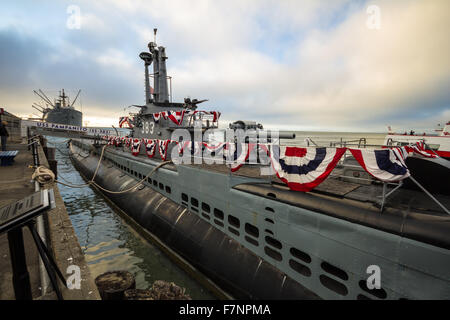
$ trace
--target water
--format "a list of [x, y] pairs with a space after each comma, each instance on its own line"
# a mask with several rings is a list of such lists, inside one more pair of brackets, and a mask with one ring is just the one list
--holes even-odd
[[[59, 184], [58, 186], [85, 257], [90, 269], [93, 278], [105, 272], [115, 270], [127, 270], [136, 276], [136, 288], [143, 289], [149, 288], [155, 280], [162, 280], [173, 282], [182, 287], [186, 288], [186, 292], [194, 299], [216, 299], [213, 295], [196, 282], [183, 270], [175, 264], [162, 252], [143, 238], [136, 232], [115, 212], [109, 206], [103, 198], [88, 187], [82, 188], [72, 188]], [[56, 157], [58, 161], [58, 175], [73, 184], [84, 184], [85, 182], [73, 166], [68, 156], [68, 151], [64, 143], [65, 139], [48, 137], [48, 141], [57, 144], [48, 146], [57, 146]]]

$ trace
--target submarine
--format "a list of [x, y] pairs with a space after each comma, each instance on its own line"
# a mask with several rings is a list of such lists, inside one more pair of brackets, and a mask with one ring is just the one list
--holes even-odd
[[[182, 102], [172, 102], [170, 78], [167, 74], [165, 47], [157, 45], [155, 39], [139, 57], [143, 60], [145, 80], [145, 104], [137, 106], [138, 111], [120, 119], [120, 124], [130, 126], [131, 132], [128, 136], [98, 137], [94, 139], [70, 139], [69, 148], [74, 167], [87, 179], [95, 182], [103, 196], [112, 202], [134, 222], [195, 267], [236, 299], [275, 299], [286, 300], [309, 299], [356, 300], [450, 299], [450, 216], [419, 191], [396, 188], [388, 198], [385, 193], [386, 185], [375, 179], [359, 182], [355, 173], [350, 180], [329, 176], [317, 187], [310, 190], [298, 190], [276, 173], [265, 146], [294, 137], [290, 132], [269, 132], [254, 121], [235, 121], [226, 129], [219, 127], [220, 111], [200, 110], [198, 105], [207, 101], [187, 98]], [[312, 147], [307, 150], [288, 149], [300, 158], [299, 152], [315, 152], [312, 170], [320, 170], [323, 152], [332, 152], [329, 148]], [[208, 163], [208, 159], [224, 159], [226, 153], [232, 161], [221, 163]], [[239, 131], [247, 132], [240, 148], [236, 142]], [[386, 197], [380, 208], [380, 196]], [[254, 157], [249, 157], [251, 145]], [[444, 203], [449, 198], [442, 196]]]

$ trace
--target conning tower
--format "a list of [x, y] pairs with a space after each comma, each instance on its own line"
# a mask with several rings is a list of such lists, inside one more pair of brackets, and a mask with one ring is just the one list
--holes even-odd
[[[156, 35], [157, 29], [154, 29], [155, 41], [148, 43], [149, 52], [141, 52], [140, 57], [145, 63], [145, 83], [146, 101], [146, 105], [153, 102], [156, 103], [165, 103], [169, 102], [169, 94], [167, 78], [167, 74], [166, 61], [168, 58], [165, 52], [165, 47], [161, 46], [158, 47], [156, 43]], [[150, 77], [149, 73], [148, 68], [153, 62], [153, 67], [154, 87], [152, 91], [150, 84]]]

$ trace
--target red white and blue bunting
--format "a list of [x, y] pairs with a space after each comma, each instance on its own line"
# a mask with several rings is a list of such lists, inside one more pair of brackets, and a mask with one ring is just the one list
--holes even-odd
[[120, 117], [119, 120], [119, 127], [121, 128], [126, 124], [127, 124], [129, 128], [133, 128], [133, 127], [132, 123], [129, 117]]
[[218, 142], [209, 144], [204, 142], [202, 144], [204, 148], [204, 154], [211, 156], [212, 156], [213, 151], [215, 156], [219, 156], [219, 158], [221, 154], [223, 157], [223, 151], [226, 150], [227, 144], [228, 143], [222, 142]]
[[427, 151], [425, 148], [425, 145], [423, 141], [419, 141], [421, 142], [416, 142], [414, 145], [410, 146], [406, 146], [406, 150], [409, 152], [413, 152], [421, 155], [422, 156], [429, 158], [437, 158], [438, 156], [431, 151]]
[[227, 150], [228, 154], [228, 159], [232, 158], [231, 171], [235, 172], [241, 168], [244, 163], [248, 160], [250, 154], [255, 146], [255, 144], [251, 143], [250, 144], [246, 143], [242, 143], [238, 145], [234, 144], [228, 144]]
[[402, 180], [410, 176], [410, 173], [405, 163], [405, 155], [404, 148], [395, 148], [395, 150], [391, 149], [376, 150], [368, 149], [349, 149], [353, 156], [358, 162], [369, 174], [378, 179], [385, 182], [394, 182]]
[[377, 179], [386, 182], [396, 182], [409, 177], [410, 173], [405, 162], [409, 152], [414, 152], [427, 157], [437, 157], [425, 150], [424, 145], [419, 143], [413, 146], [396, 147], [388, 149], [375, 150], [371, 149], [328, 148], [322, 147], [307, 147], [273, 146], [269, 151], [269, 145], [246, 143], [239, 144], [222, 142], [212, 143], [193, 141], [186, 141], [178, 142], [170, 140], [142, 139], [135, 139], [126, 137], [102, 136], [104, 140], [108, 141], [108, 145], [119, 146], [123, 144], [128, 147], [131, 143], [131, 153], [135, 156], [139, 156], [141, 143], [145, 145], [147, 157], [153, 158], [157, 148], [163, 162], [167, 158], [169, 142], [177, 143], [178, 151], [180, 155], [187, 151], [194, 156], [201, 156], [204, 148], [206, 153], [219, 152], [223, 151], [223, 155], [231, 165], [231, 171], [236, 172], [245, 164], [256, 147], [259, 155], [261, 150], [266, 152], [277, 175], [291, 190], [307, 192], [316, 187], [327, 178], [345, 152], [349, 150], [364, 170]]
[[130, 147], [132, 140], [132, 138], [130, 138], [126, 137], [125, 140], [125, 147], [128, 147], [126, 148]]
[[[171, 111], [165, 111], [154, 113], [153, 112], [152, 117], [155, 123], [159, 123], [161, 117], [166, 120], [169, 119], [174, 123], [180, 126], [183, 122], [184, 116], [192, 116], [198, 113], [213, 115], [213, 122], [217, 122], [220, 117], [221, 113], [217, 111], [207, 111], [191, 110], [173, 111], [169, 110]], [[121, 120], [119, 121], [122, 121], [122, 117]]]
[[168, 118], [174, 123], [178, 125], [180, 125], [182, 124], [185, 112], [184, 110], [182, 111], [168, 111]]
[[307, 192], [314, 188], [324, 181], [335, 167], [339, 160], [345, 152], [347, 148], [317, 148], [309, 147], [305, 148], [282, 146], [275, 146], [272, 151], [271, 155], [272, 165], [277, 175], [291, 190]]
[[162, 160], [165, 161], [167, 156], [168, 146], [168, 145], [171, 140], [158, 140], [158, 142], [159, 152]]
[[202, 154], [202, 142], [196, 141], [185, 141], [182, 145], [181, 150], [181, 154], [185, 152], [183, 151], [186, 150], [193, 156], [201, 156]]
[[141, 144], [141, 140], [139, 139], [133, 139], [131, 151], [132, 155], [137, 156], [139, 155], [140, 151]]
[[154, 155], [157, 148], [158, 142], [158, 140], [152, 139], [143, 139], [145, 143], [146, 153], [149, 158], [153, 158]]
[[152, 116], [155, 123], [159, 123], [159, 121], [161, 117], [161, 113], [153, 113]]

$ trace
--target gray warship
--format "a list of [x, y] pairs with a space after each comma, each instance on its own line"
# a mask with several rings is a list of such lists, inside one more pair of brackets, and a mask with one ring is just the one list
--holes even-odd
[[[169, 162], [177, 145], [166, 146], [167, 158], [156, 154], [150, 158], [154, 146], [131, 149], [124, 141], [148, 139], [163, 140], [172, 138], [176, 129], [182, 128], [190, 134], [187, 144], [194, 140], [195, 130], [219, 132], [218, 119], [210, 114], [197, 112], [197, 105], [205, 100], [186, 99], [179, 103], [172, 102], [166, 67], [166, 49], [150, 41], [147, 51], [140, 54], [145, 70], [145, 104], [135, 107], [139, 110], [127, 119], [132, 127], [130, 137], [117, 137], [111, 146], [102, 140], [72, 139], [69, 143], [70, 152], [74, 165], [87, 180], [93, 179], [102, 193], [132, 220], [159, 241], [179, 255], [237, 299], [356, 299], [360, 300], [411, 299], [450, 299], [450, 217], [423, 193], [397, 188], [393, 194], [385, 198], [381, 208], [379, 196], [383, 194], [385, 185], [372, 181], [359, 182], [356, 177], [363, 173], [353, 166], [348, 164], [349, 179], [330, 177], [319, 187], [310, 192], [294, 192], [274, 175], [261, 176], [258, 163], [245, 163], [239, 171], [233, 172], [228, 164], [182, 163]], [[263, 132], [263, 127], [255, 122], [236, 121], [229, 127]], [[155, 120], [154, 113], [184, 111], [191, 116], [176, 118], [178, 124], [164, 116]], [[367, 280], [378, 267], [380, 286], [371, 287]], [[281, 133], [280, 138], [291, 138], [291, 133]], [[195, 159], [195, 146], [188, 155]], [[438, 198], [448, 204], [448, 197]], [[149, 68], [153, 63], [153, 73], [149, 74]], [[127, 192], [134, 184], [139, 186]]]
[[33, 103], [32, 107], [41, 113], [41, 120], [52, 123], [68, 125], [82, 127], [82, 113], [74, 108], [75, 103], [77, 100], [81, 91], [80, 89], [75, 97], [71, 103], [70, 98], [66, 95], [64, 89], [60, 90], [58, 97], [52, 101], [43, 91], [39, 89], [38, 91], [34, 90], [34, 92], [38, 97], [42, 99], [41, 103]]

